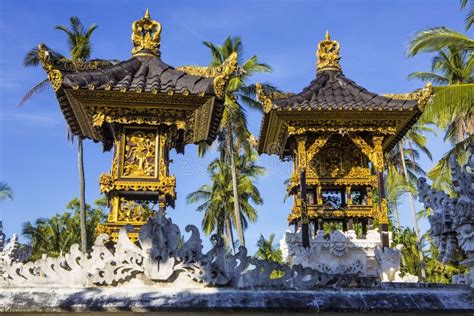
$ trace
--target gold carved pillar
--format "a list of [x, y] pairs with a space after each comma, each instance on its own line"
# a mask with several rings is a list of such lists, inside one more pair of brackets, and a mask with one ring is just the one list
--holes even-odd
[[377, 175], [378, 195], [378, 207], [375, 216], [379, 222], [380, 226], [382, 245], [382, 247], [389, 247], [388, 224], [388, 203], [385, 197], [383, 169], [384, 169], [383, 141], [383, 136], [373, 135], [372, 140], [373, 146], [369, 145], [363, 138], [357, 135], [352, 135], [351, 139], [369, 159], [375, 167]]
[[352, 205], [351, 188], [351, 186], [346, 186], [345, 189], [346, 199], [347, 205]]
[[117, 127], [111, 172], [107, 174], [102, 174], [100, 178], [100, 192], [106, 194], [109, 200], [110, 211], [106, 223], [97, 227], [96, 233], [107, 233], [113, 240], [117, 239], [120, 228], [128, 224], [136, 228], [134, 232], [128, 233], [133, 241], [138, 237], [138, 228], [145, 224], [150, 217], [154, 215], [154, 211], [149, 207], [148, 202], [154, 203], [158, 202], [160, 210], [164, 212], [166, 205], [173, 204], [175, 197], [175, 178], [168, 175], [168, 153], [167, 142], [168, 136], [167, 132], [159, 127], [129, 126]]

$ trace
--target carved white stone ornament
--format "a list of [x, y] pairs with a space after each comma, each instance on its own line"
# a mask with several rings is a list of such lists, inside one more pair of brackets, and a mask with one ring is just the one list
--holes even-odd
[[425, 208], [431, 208], [433, 213], [429, 218], [431, 229], [430, 233], [439, 250], [439, 260], [445, 263], [452, 261], [456, 252], [460, 249], [467, 258], [461, 263], [470, 269], [470, 275], [467, 279], [463, 276], [453, 278], [453, 282], [470, 283], [474, 288], [474, 153], [474, 139], [470, 146], [471, 153], [468, 163], [461, 167], [458, 165], [455, 155], [450, 157], [449, 163], [454, 190], [458, 196], [454, 198], [450, 197], [444, 192], [433, 189], [428, 185], [425, 178], [418, 179], [418, 188], [420, 201], [424, 203]]
[[[181, 234], [177, 225], [159, 213], [140, 229], [138, 243], [133, 243], [126, 233], [133, 228], [127, 225], [121, 229], [117, 243], [110, 250], [104, 243], [109, 239], [105, 233], [98, 236], [91, 252], [83, 255], [76, 244], [72, 246], [69, 253], [53, 258], [45, 256], [34, 262], [0, 262], [0, 286], [24, 287], [97, 286], [132, 286], [155, 285], [164, 286], [171, 284], [178, 287], [184, 283], [188, 286], [212, 286], [240, 288], [268, 288], [309, 289], [323, 285], [346, 286], [350, 285], [371, 286], [376, 285], [376, 279], [359, 277], [359, 267], [348, 267], [342, 271], [328, 269], [326, 273], [296, 265], [291, 267], [264, 260], [248, 257], [246, 247], [240, 247], [236, 255], [228, 255], [221, 238], [215, 236], [211, 237], [214, 246], [207, 254], [202, 252], [203, 248], [198, 229], [194, 226], [188, 225], [185, 230], [191, 233], [190, 239], [181, 243]], [[282, 271], [281, 276], [274, 278], [269, 277], [274, 270]]]
[[374, 256], [374, 250], [376, 246], [380, 244], [380, 234], [374, 230], [368, 230], [366, 238], [357, 239], [355, 231], [351, 230], [344, 232], [337, 230], [332, 231], [326, 239], [324, 231], [318, 230], [315, 237], [310, 240], [310, 246], [307, 250], [302, 246], [301, 231], [293, 232], [287, 231], [280, 242], [280, 248], [285, 261], [294, 264], [298, 264], [321, 272], [330, 273], [356, 273], [362, 276], [371, 277], [377, 277], [377, 263]]

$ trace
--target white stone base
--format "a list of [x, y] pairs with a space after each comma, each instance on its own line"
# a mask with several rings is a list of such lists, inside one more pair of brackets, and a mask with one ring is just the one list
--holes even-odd
[[287, 231], [280, 242], [280, 248], [283, 254], [284, 260], [293, 264], [300, 264], [304, 267], [309, 267], [317, 270], [321, 272], [332, 273], [357, 273], [363, 276], [377, 276], [378, 274], [374, 251], [376, 246], [381, 244], [380, 234], [375, 230], [369, 230], [365, 239], [358, 239], [354, 230], [350, 230], [346, 232], [338, 231], [333, 231], [327, 240], [323, 231], [318, 231], [315, 237], [310, 240], [310, 247], [306, 249], [302, 247], [301, 232], [292, 233]]

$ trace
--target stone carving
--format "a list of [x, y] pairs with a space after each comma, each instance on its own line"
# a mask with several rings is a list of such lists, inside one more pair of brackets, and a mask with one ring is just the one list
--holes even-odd
[[16, 235], [17, 234], [13, 234], [11, 239], [6, 240], [6, 236], [3, 230], [3, 226], [0, 220], [0, 279], [4, 272], [4, 267], [11, 264], [20, 262], [24, 262], [28, 259], [31, 254], [31, 247], [27, 245], [20, 244]]
[[[105, 234], [98, 235], [92, 250], [89, 254], [82, 254], [77, 244], [72, 246], [69, 253], [53, 258], [45, 256], [35, 262], [1, 262], [0, 268], [3, 273], [0, 278], [0, 285], [5, 286], [81, 286], [156, 285], [170, 284], [184, 277], [191, 283], [197, 286], [221, 286], [239, 288], [255, 288], [308, 289], [323, 285], [348, 286], [374, 286], [377, 278], [359, 277], [360, 263], [341, 270], [329, 270], [324, 273], [299, 265], [289, 266], [249, 257], [245, 247], [240, 247], [236, 255], [228, 255], [222, 239], [217, 236], [212, 237], [214, 247], [204, 255], [198, 228], [190, 224], [185, 229], [192, 234], [187, 241], [181, 241], [179, 228], [168, 218], [159, 213], [141, 227], [137, 243], [133, 243], [126, 233], [133, 228], [129, 226], [122, 227], [117, 242], [111, 249], [104, 244], [109, 237]], [[281, 271], [281, 276], [277, 278], [270, 278], [271, 273], [276, 270]]]
[[385, 247], [383, 248], [377, 245], [375, 249], [375, 257], [378, 263], [379, 267], [379, 274], [382, 282], [389, 282], [394, 281], [395, 275], [400, 269], [400, 265], [401, 251], [404, 246], [399, 244], [394, 248], [389, 248]]
[[340, 257], [344, 255], [348, 252], [348, 240], [344, 234], [341, 231], [335, 230], [330, 233], [329, 242], [329, 252], [334, 255]]
[[344, 232], [335, 230], [330, 233], [328, 238], [325, 237], [324, 231], [318, 230], [315, 235], [310, 241], [310, 248], [306, 249], [302, 247], [301, 232], [292, 233], [287, 231], [280, 243], [280, 247], [285, 261], [311, 268], [324, 273], [355, 273], [362, 276], [373, 277], [378, 277], [377, 268], [377, 263], [374, 256], [374, 250], [376, 245], [380, 244], [380, 234], [374, 230], [369, 230], [365, 239], [357, 239], [355, 231], [351, 230]]
[[445, 263], [452, 261], [456, 252], [460, 249], [464, 254], [468, 258], [460, 263], [470, 268], [470, 279], [468, 282], [474, 287], [474, 183], [474, 147], [474, 141], [470, 143], [471, 153], [468, 163], [462, 167], [459, 166], [455, 157], [451, 155], [449, 163], [454, 189], [457, 195], [457, 198], [451, 198], [444, 192], [433, 189], [428, 185], [425, 178], [418, 179], [418, 189], [420, 201], [423, 202], [425, 207], [433, 209], [433, 213], [429, 218], [431, 229], [430, 233], [439, 250], [439, 260]]

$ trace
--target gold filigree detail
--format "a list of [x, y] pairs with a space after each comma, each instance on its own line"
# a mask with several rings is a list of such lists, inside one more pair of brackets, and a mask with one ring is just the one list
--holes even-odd
[[273, 106], [272, 99], [265, 94], [260, 83], [256, 83], [256, 92], [257, 100], [261, 102], [262, 104], [262, 108], [264, 113], [269, 113]]
[[298, 171], [302, 171], [306, 170], [307, 166], [307, 162], [306, 143], [306, 137], [299, 137], [297, 140], [297, 161]]
[[159, 147], [160, 151], [159, 162], [159, 179], [166, 178], [168, 174], [167, 166], [165, 158], [166, 154], [166, 144], [168, 139], [168, 135], [166, 133], [162, 133], [159, 137]]
[[372, 137], [374, 145], [373, 147], [366, 142], [362, 137], [355, 135], [351, 135], [350, 138], [369, 159], [374, 165], [378, 170], [382, 170], [384, 162], [383, 161], [383, 146], [382, 148], [383, 136], [374, 136]]
[[113, 191], [117, 191], [124, 190], [122, 191], [151, 192], [160, 192], [174, 199], [175, 195], [176, 179], [174, 176], [167, 176], [162, 178], [158, 181], [137, 181], [115, 180], [113, 178], [110, 174], [102, 173], [99, 180], [100, 188], [100, 193], [108, 193]]
[[285, 99], [290, 97], [294, 95], [294, 93], [285, 93], [276, 91], [270, 92], [263, 91], [263, 87], [260, 83], [256, 83], [256, 92], [257, 100], [261, 102], [264, 113], [269, 113], [273, 106], [273, 100]]
[[159, 50], [160, 46], [160, 35], [162, 30], [162, 26], [158, 21], [152, 20], [148, 9], [147, 9], [143, 18], [132, 23], [132, 34], [131, 38], [134, 46], [132, 50], [132, 56], [144, 56], [148, 55], [155, 56], [159, 56], [160, 54]]
[[134, 223], [146, 222], [147, 220], [155, 214], [155, 212], [146, 209], [142, 206], [136, 202], [131, 200], [127, 200], [124, 198], [120, 198], [120, 209], [118, 213], [117, 220], [121, 222]]
[[388, 202], [386, 198], [384, 198], [380, 204], [377, 214], [377, 218], [380, 224], [388, 224], [388, 210], [389, 212], [388, 206]]
[[380, 127], [363, 126], [357, 127], [349, 127], [345, 126], [337, 127], [326, 126], [314, 127], [301, 127], [290, 125], [286, 128], [289, 136], [296, 135], [300, 135], [305, 134], [309, 132], [332, 132], [345, 133], [360, 132], [364, 131], [369, 132], [377, 132], [383, 134], [392, 135], [396, 134], [396, 128], [388, 126]]
[[[104, 122], [111, 123], [118, 123], [126, 125], [134, 124], [143, 125], [141, 124], [152, 125], [164, 125], [171, 126], [175, 125], [179, 129], [186, 129], [186, 122], [183, 120], [176, 120], [168, 119], [161, 117], [151, 116], [140, 116], [118, 115], [107, 115], [103, 112], [98, 112], [92, 116], [92, 123], [94, 127], [100, 127]], [[151, 112], [161, 113], [163, 112], [159, 110], [155, 111], [152, 110]]]
[[62, 74], [60, 70], [54, 68], [51, 58], [51, 56], [47, 48], [44, 44], [38, 44], [38, 58], [47, 74], [48, 79], [54, 91], [58, 91], [62, 84], [63, 79]]
[[184, 66], [176, 68], [178, 70], [186, 73], [190, 75], [193, 75], [205, 77], [214, 78], [214, 91], [217, 97], [222, 98], [224, 95], [225, 87], [229, 79], [231, 74], [236, 70], [237, 66], [238, 56], [236, 52], [232, 52], [229, 56], [221, 65], [217, 66], [210, 66], [206, 67], [200, 66]]
[[146, 133], [141, 130], [139, 130], [125, 136], [125, 143], [124, 160], [123, 175], [133, 177], [154, 176], [156, 171], [155, 167], [156, 141], [156, 133]]
[[398, 100], [418, 100], [418, 106], [421, 111], [423, 111], [426, 106], [426, 105], [431, 99], [433, 95], [433, 87], [431, 82], [428, 82], [423, 88], [417, 91], [409, 93], [399, 94], [383, 94], [383, 96]]
[[[307, 213], [309, 219], [312, 220], [320, 218], [371, 218], [375, 217], [376, 213], [376, 209], [372, 206], [366, 205], [353, 205], [349, 206], [344, 209], [340, 210], [326, 209], [323, 207], [315, 205], [307, 205], [308, 210]], [[288, 222], [292, 222], [301, 219], [301, 206], [298, 199], [297, 202], [288, 217]]]
[[105, 117], [104, 113], [100, 112], [94, 114], [92, 118], [92, 123], [94, 127], [101, 127], [105, 121]]
[[319, 42], [318, 46], [317, 55], [318, 60], [317, 65], [317, 71], [328, 70], [340, 70], [341, 68], [339, 62], [340, 58], [339, 52], [340, 48], [340, 44], [336, 41], [332, 41], [330, 38], [329, 32], [326, 32], [326, 36], [324, 41]]

